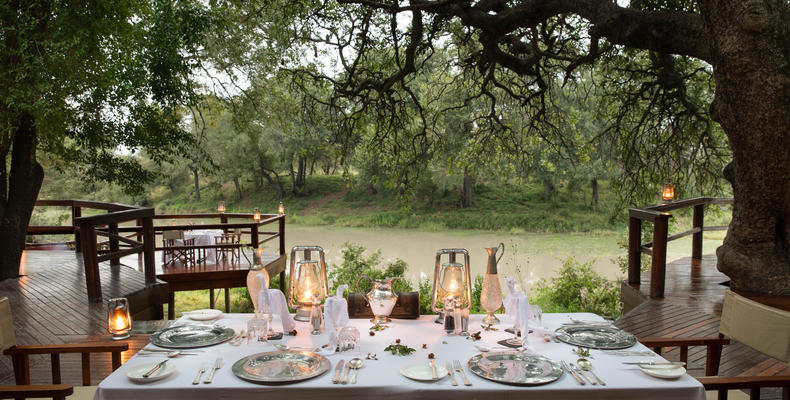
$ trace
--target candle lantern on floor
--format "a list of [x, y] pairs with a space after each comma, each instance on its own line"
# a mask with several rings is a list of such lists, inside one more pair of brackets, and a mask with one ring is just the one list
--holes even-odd
[[225, 213], [226, 209], [225, 201], [219, 201], [218, 204], [217, 209], [218, 213], [222, 213], [221, 214]]
[[668, 202], [673, 200], [675, 196], [675, 192], [674, 187], [672, 183], [667, 182], [663, 185], [662, 190], [662, 200]]
[[254, 208], [253, 217], [254, 221], [256, 222], [260, 222], [261, 218], [261, 214], [259, 208]]
[[[465, 309], [470, 307], [471, 303], [471, 294], [470, 261], [469, 254], [466, 249], [442, 249], [437, 252], [435, 266], [431, 306], [433, 311], [439, 314], [435, 322], [440, 323], [444, 323], [445, 309], [449, 303], [453, 302], [455, 308]], [[464, 258], [464, 264], [457, 263], [455, 257], [461, 253]], [[444, 254], [449, 255], [449, 262], [442, 263], [441, 259]]]
[[131, 323], [131, 319], [129, 311], [129, 304], [127, 298], [115, 298], [108, 301], [108, 331], [113, 335], [112, 340], [122, 340], [130, 337]]
[[[289, 291], [288, 300], [290, 307], [297, 309], [294, 319], [301, 321], [310, 321], [311, 310], [314, 306], [315, 298], [313, 297], [317, 294], [319, 307], [321, 302], [327, 297], [328, 291], [328, 285], [324, 250], [318, 246], [294, 246], [291, 252], [289, 274]], [[319, 253], [319, 260], [312, 259], [312, 255], [313, 251]], [[304, 257], [297, 261], [296, 256], [298, 252], [303, 252]]]
[[278, 213], [280, 216], [284, 215], [285, 209], [282, 201], [280, 201], [279, 204], [278, 209]]
[[[504, 244], [501, 242], [499, 246], [492, 248], [486, 248], [488, 255], [487, 271], [485, 276], [481, 293], [481, 306], [487, 312], [487, 316], [481, 321], [485, 324], [494, 324], [499, 322], [499, 319], [493, 314], [502, 307], [502, 293], [500, 283], [498, 277], [497, 264], [504, 253]], [[496, 255], [501, 246], [502, 251], [498, 259]]]

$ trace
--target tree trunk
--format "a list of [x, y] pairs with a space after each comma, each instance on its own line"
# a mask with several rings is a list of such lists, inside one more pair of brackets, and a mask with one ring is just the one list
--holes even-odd
[[473, 184], [473, 179], [469, 172], [468, 167], [464, 167], [463, 189], [462, 204], [462, 208], [468, 208], [472, 206]]
[[5, 161], [0, 169], [0, 212], [0, 279], [13, 278], [18, 276], [21, 257], [25, 244], [26, 232], [44, 176], [43, 168], [36, 160], [37, 133], [33, 117], [23, 112], [19, 119], [18, 126], [13, 138], [12, 149], [4, 148], [3, 160], [7, 160], [7, 152], [11, 151], [10, 176], [7, 172], [7, 166]]
[[790, 295], [790, 112], [790, 74], [787, 70], [790, 51], [786, 18], [763, 2], [728, 0], [719, 2], [701, 3], [712, 34], [716, 39], [714, 70], [716, 92], [712, 110], [713, 119], [720, 123], [728, 137], [733, 151], [733, 161], [725, 170], [725, 177], [732, 183], [734, 196], [733, 216], [723, 245], [717, 249], [718, 269], [730, 277], [732, 289], [772, 294]]
[[199, 177], [199, 172], [197, 168], [191, 166], [189, 167], [193, 175], [196, 199], [198, 202], [201, 198], [200, 194]]
[[233, 181], [235, 186], [236, 200], [238, 201], [242, 200], [242, 194], [241, 187], [238, 176], [233, 176]]
[[557, 195], [557, 188], [550, 177], [545, 177], [547, 178], [543, 178], [543, 183], [544, 189], [546, 196], [550, 199], [554, 199]]
[[591, 182], [592, 188], [592, 207], [597, 208], [599, 203], [598, 182], [596, 177], [594, 177]]

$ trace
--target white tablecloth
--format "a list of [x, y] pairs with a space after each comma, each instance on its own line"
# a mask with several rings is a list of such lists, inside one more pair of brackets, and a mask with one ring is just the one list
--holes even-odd
[[[194, 245], [198, 246], [201, 245], [211, 245], [215, 244], [215, 237], [223, 234], [223, 230], [203, 229], [195, 229], [197, 230], [184, 231], [184, 239], [195, 239]], [[211, 248], [205, 250], [206, 259], [199, 262], [216, 263], [216, 250]], [[170, 257], [168, 256], [167, 252], [163, 252], [163, 262], [167, 263]], [[183, 240], [176, 240], [176, 245], [183, 245]]]
[[[243, 381], [233, 375], [231, 367], [234, 362], [250, 354], [275, 350], [271, 344], [257, 342], [234, 347], [227, 343], [207, 348], [197, 356], [184, 355], [169, 361], [177, 366], [177, 371], [164, 380], [145, 384], [134, 384], [125, 377], [126, 369], [139, 364], [161, 361], [163, 357], [134, 357], [100, 383], [94, 400], [217, 399], [233, 400], [270, 398], [311, 399], [334, 399], [389, 398], [401, 400], [430, 399], [482, 399], [497, 400], [513, 398], [566, 399], [655, 399], [705, 400], [704, 389], [698, 381], [687, 375], [675, 380], [664, 380], [647, 376], [634, 366], [621, 365], [622, 361], [664, 360], [660, 357], [628, 357], [607, 355], [592, 349], [595, 372], [609, 385], [605, 386], [580, 385], [566, 372], [559, 380], [545, 385], [528, 387], [504, 385], [486, 380], [469, 372], [465, 362], [478, 352], [468, 338], [444, 335], [440, 325], [434, 323], [435, 316], [424, 316], [417, 320], [394, 320], [389, 329], [379, 332], [372, 337], [367, 333], [372, 323], [362, 319], [352, 319], [349, 325], [358, 327], [362, 335], [361, 359], [369, 352], [377, 354], [379, 360], [366, 360], [363, 368], [359, 370], [358, 383], [342, 385], [331, 383], [335, 365], [342, 359], [354, 358], [355, 354], [344, 353], [328, 355], [333, 367], [328, 373], [308, 381], [284, 386], [263, 386]], [[428, 353], [434, 353], [438, 364], [443, 365], [457, 359], [463, 364], [472, 386], [463, 386], [458, 375], [459, 386], [452, 386], [448, 377], [434, 384], [409, 380], [397, 372], [402, 366], [428, 362]], [[572, 346], [562, 343], [546, 342], [534, 333], [529, 338], [529, 348], [554, 360], [575, 361], [578, 357], [571, 352]], [[276, 342], [296, 346], [315, 346], [327, 343], [327, 333], [311, 337], [307, 322], [297, 322], [298, 335]], [[202, 364], [211, 364], [218, 356], [223, 358], [224, 366], [217, 371], [213, 384], [190, 384]], [[238, 330], [245, 328], [250, 314], [228, 314], [216, 322]], [[395, 356], [382, 350], [396, 339], [401, 339], [401, 343], [417, 349], [411, 356]], [[502, 331], [510, 324], [501, 323], [497, 332], [483, 332], [483, 342], [490, 345], [512, 336]], [[569, 314], [543, 314], [543, 324], [552, 329], [569, 320]], [[470, 324], [471, 331], [480, 326], [481, 315], [473, 315]], [[571, 314], [576, 318], [586, 320], [600, 319], [595, 314]], [[630, 350], [648, 350], [638, 344]]]

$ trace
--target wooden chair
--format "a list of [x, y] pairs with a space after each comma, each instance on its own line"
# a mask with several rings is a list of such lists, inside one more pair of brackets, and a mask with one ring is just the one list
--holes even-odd
[[[195, 263], [195, 254], [194, 249], [182, 249], [184, 248], [169, 249], [167, 248], [186, 246], [194, 246], [194, 238], [188, 239], [184, 239], [184, 232], [177, 230], [169, 230], [167, 231], [163, 231], [163, 247], [165, 248], [163, 256], [166, 261], [164, 263], [164, 267], [172, 263], [177, 260], [181, 261], [185, 266], [194, 265]], [[181, 243], [176, 242], [181, 240]]]
[[[706, 346], [706, 377], [697, 377], [707, 391], [716, 391], [718, 400], [737, 399], [745, 399], [760, 400], [760, 388], [767, 387], [782, 388], [782, 400], [790, 400], [790, 376], [752, 376], [718, 377], [720, 362], [723, 346], [730, 343], [730, 338], [785, 363], [790, 362], [790, 312], [763, 305], [740, 295], [732, 291], [728, 291], [725, 297], [719, 331], [719, 337], [673, 338], [639, 338], [640, 342], [660, 354], [663, 347], [680, 347], [680, 361], [688, 362], [688, 347], [693, 346]], [[748, 398], [741, 390], [751, 390]]]
[[[218, 247], [215, 251], [217, 261], [221, 260], [230, 260], [231, 263], [235, 263], [236, 261], [240, 261], [240, 254], [241, 250], [240, 246], [228, 246], [226, 247]], [[241, 241], [241, 229], [236, 229], [232, 232], [227, 232], [215, 237], [215, 244], [220, 245], [240, 245]]]
[[[91, 386], [90, 367], [90, 353], [112, 353], [112, 370], [117, 369], [121, 364], [121, 352], [128, 350], [128, 344], [116, 342], [97, 342], [51, 345], [17, 346], [10, 309], [10, 304], [7, 298], [3, 297], [0, 301], [0, 347], [5, 355], [11, 356], [17, 386], [0, 386], [0, 398], [34, 398], [49, 397], [58, 400], [62, 399], [77, 400], [92, 400], [97, 386]], [[75, 387], [61, 383], [60, 354], [80, 353], [82, 358], [82, 386]], [[30, 355], [41, 355], [49, 353], [51, 362], [52, 385], [30, 385]]]

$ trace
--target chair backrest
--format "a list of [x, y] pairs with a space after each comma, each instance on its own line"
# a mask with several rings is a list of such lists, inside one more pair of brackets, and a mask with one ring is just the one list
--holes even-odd
[[737, 340], [750, 347], [785, 363], [790, 362], [790, 312], [762, 304], [731, 291], [726, 292], [722, 310], [719, 332], [727, 337]]
[[16, 345], [16, 341], [13, 322], [9, 299], [3, 296], [0, 300], [0, 352]]
[[166, 240], [171, 240], [184, 239], [184, 232], [179, 230], [166, 230], [168, 231], [163, 231], [163, 239]]

